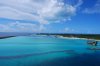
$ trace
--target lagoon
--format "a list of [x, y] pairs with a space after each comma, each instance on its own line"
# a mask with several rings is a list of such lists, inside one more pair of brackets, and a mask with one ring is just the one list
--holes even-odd
[[[13, 37], [4, 39], [0, 39], [0, 66], [96, 66], [100, 65], [100, 51], [98, 50], [90, 50], [87, 48], [94, 48], [94, 47], [87, 45], [87, 40], [83, 39], [69, 39], [59, 38], [52, 36], [16, 36], [18, 37]], [[99, 48], [99, 46], [100, 42], [99, 42], [97, 47]]]

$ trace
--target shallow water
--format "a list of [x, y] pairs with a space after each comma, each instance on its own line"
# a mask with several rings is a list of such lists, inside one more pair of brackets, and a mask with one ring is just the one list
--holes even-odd
[[[4, 39], [0, 39], [0, 66], [99, 66], [100, 64], [100, 51], [98, 50], [89, 50], [89, 48], [94, 48], [94, 47], [87, 45], [87, 40], [77, 39], [66, 39], [58, 38], [51, 36], [18, 36], [20, 37], [15, 37]], [[99, 45], [96, 48], [98, 47], [99, 49]], [[100, 42], [98, 43], [99, 44], [100, 44]]]

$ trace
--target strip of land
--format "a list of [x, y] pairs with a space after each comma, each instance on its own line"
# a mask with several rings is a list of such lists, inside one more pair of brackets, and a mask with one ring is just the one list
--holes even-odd
[[45, 33], [41, 33], [37, 35], [54, 35], [63, 37], [68, 38], [80, 38], [89, 39], [100, 40], [100, 34], [55, 34]]
[[0, 33], [0, 39], [8, 38], [18, 36], [22, 36], [35, 35], [33, 34], [38, 35], [45, 35], [49, 36], [52, 35], [56, 37], [70, 38], [79, 38], [84, 39], [82, 38], [87, 39], [91, 39], [100, 40], [100, 34], [64, 34], [60, 33], [62, 34], [58, 33], [60, 34], [56, 33]]
[[16, 37], [14, 36], [1, 36], [0, 39], [10, 38], [11, 37]]

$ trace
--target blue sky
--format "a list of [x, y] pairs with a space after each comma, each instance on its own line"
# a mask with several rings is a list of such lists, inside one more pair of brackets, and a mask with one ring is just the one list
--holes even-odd
[[96, 34], [100, 34], [99, 25], [100, 27], [100, 0], [2, 0], [0, 2], [0, 32], [33, 32], [38, 33], [36, 32], [57, 33], [87, 33]]

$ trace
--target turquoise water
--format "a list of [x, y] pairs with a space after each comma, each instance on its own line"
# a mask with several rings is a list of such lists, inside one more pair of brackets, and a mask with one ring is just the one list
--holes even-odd
[[[99, 66], [100, 64], [100, 51], [98, 50], [89, 50], [89, 48], [94, 48], [94, 47], [87, 45], [87, 40], [77, 39], [66, 39], [58, 38], [51, 36], [18, 36], [20, 37], [15, 37], [3, 39], [0, 39], [0, 66]], [[99, 46], [100, 42], [99, 42], [97, 47], [95, 48], [99, 48]]]

